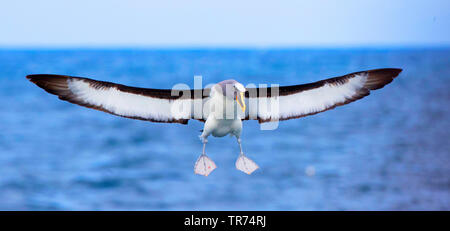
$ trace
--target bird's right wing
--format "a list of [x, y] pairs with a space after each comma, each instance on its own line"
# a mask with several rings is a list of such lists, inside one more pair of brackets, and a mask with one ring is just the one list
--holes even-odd
[[195, 119], [203, 121], [202, 113], [195, 113], [194, 104], [202, 105], [204, 100], [209, 96], [210, 89], [194, 90], [153, 89], [132, 87], [119, 84], [80, 77], [76, 77], [60, 75], [37, 74], [39, 75], [28, 75], [27, 78], [32, 82], [46, 91], [59, 97], [59, 99], [63, 100], [86, 107], [102, 111], [119, 116], [129, 118], [157, 122], [187, 124], [189, 119]]
[[[247, 88], [246, 97], [249, 105], [249, 109], [246, 115], [246, 119], [257, 119], [260, 123], [273, 121], [293, 119], [315, 114], [355, 101], [369, 95], [371, 90], [375, 90], [383, 87], [397, 77], [402, 69], [387, 68], [383, 69], [379, 69], [357, 72], [338, 77], [323, 80], [312, 83], [306, 84], [279, 87], [274, 94], [271, 88]], [[279, 107], [270, 107], [275, 104]]]

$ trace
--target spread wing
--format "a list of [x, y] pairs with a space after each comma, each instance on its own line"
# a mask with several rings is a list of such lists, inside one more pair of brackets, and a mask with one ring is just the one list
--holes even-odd
[[[371, 90], [379, 89], [391, 82], [398, 76], [402, 69], [386, 68], [384, 69], [379, 69], [357, 72], [338, 77], [327, 79], [312, 83], [307, 84], [279, 87], [276, 95], [276, 89], [266, 88], [247, 88], [246, 97], [249, 105], [249, 109], [245, 119], [257, 119], [260, 123], [278, 120], [285, 120], [298, 118], [319, 113], [357, 100], [369, 95]], [[271, 105], [276, 105], [276, 100], [278, 103], [278, 109], [270, 111]], [[261, 106], [261, 102], [266, 102], [265, 106]], [[275, 93], [271, 93], [273, 89]]]
[[119, 116], [129, 118], [155, 122], [176, 123], [187, 124], [189, 119], [194, 119], [203, 120], [202, 115], [196, 116], [194, 112], [194, 104], [198, 103], [202, 104], [204, 99], [208, 96], [210, 89], [194, 90], [180, 90], [137, 88], [103, 81], [99, 81], [86, 78], [58, 75], [39, 74], [37, 75], [28, 75], [27, 78], [32, 82], [46, 91], [59, 97], [59, 99], [90, 108], [102, 111]]

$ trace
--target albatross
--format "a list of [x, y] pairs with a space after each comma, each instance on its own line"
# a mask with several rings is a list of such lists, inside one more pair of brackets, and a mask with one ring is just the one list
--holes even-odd
[[[369, 95], [370, 91], [382, 88], [398, 76], [402, 69], [392, 68], [384, 68], [357, 72], [352, 73], [311, 83], [297, 85], [276, 87], [245, 87], [235, 80], [225, 80], [218, 83], [209, 88], [185, 90], [138, 88], [110, 82], [94, 80], [89, 78], [48, 74], [35, 74], [26, 76], [29, 80], [49, 93], [56, 95], [62, 100], [115, 115], [128, 118], [154, 122], [187, 124], [190, 118], [204, 122], [204, 126], [200, 138], [203, 144], [203, 149], [194, 166], [194, 173], [207, 176], [216, 168], [216, 164], [206, 155], [205, 149], [209, 136], [222, 137], [228, 135], [236, 137], [240, 152], [235, 164], [236, 168], [244, 173], [251, 174], [260, 167], [244, 154], [241, 142], [242, 120], [256, 120], [260, 123], [289, 120], [316, 114], [357, 100]], [[265, 102], [276, 100], [277, 110], [268, 110]]]

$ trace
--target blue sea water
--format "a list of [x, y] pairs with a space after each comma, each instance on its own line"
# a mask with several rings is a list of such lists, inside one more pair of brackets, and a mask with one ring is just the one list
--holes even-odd
[[[319, 50], [307, 49], [265, 50], [0, 50], [0, 210], [450, 210], [450, 49], [353, 49]], [[256, 121], [245, 121], [242, 137], [244, 152], [262, 167], [250, 176], [235, 170], [234, 163], [240, 150], [234, 138], [209, 138], [207, 153], [219, 167], [208, 177], [194, 175], [193, 166], [202, 149], [198, 134], [204, 123], [191, 120], [188, 125], [151, 123], [118, 117], [61, 101], [26, 80], [26, 74], [47, 73], [82, 76], [136, 86], [156, 88], [170, 88], [177, 83], [185, 83], [193, 87], [193, 75], [202, 75], [204, 84], [233, 78], [243, 83], [276, 83], [282, 85], [305, 83], [357, 71], [384, 67], [395, 67], [405, 69], [393, 83], [361, 100], [323, 113], [301, 119], [285, 121], [274, 131], [261, 131]]]

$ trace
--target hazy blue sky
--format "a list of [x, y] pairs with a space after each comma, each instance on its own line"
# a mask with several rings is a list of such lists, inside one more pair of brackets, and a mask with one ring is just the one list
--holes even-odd
[[50, 0], [31, 1], [15, 0], [2, 2], [0, 8], [0, 47], [22, 46], [93, 47], [105, 47], [116, 46], [127, 47], [218, 46], [254, 46], [258, 47], [281, 46], [357, 46], [398, 45], [402, 46], [421, 45], [433, 46], [450, 45], [450, 0], [369, 0], [327, 1], [323, 0], [305, 1], [221, 0], [168, 0], [164, 1], [110, 0], [82, 0], [72, 1]]

